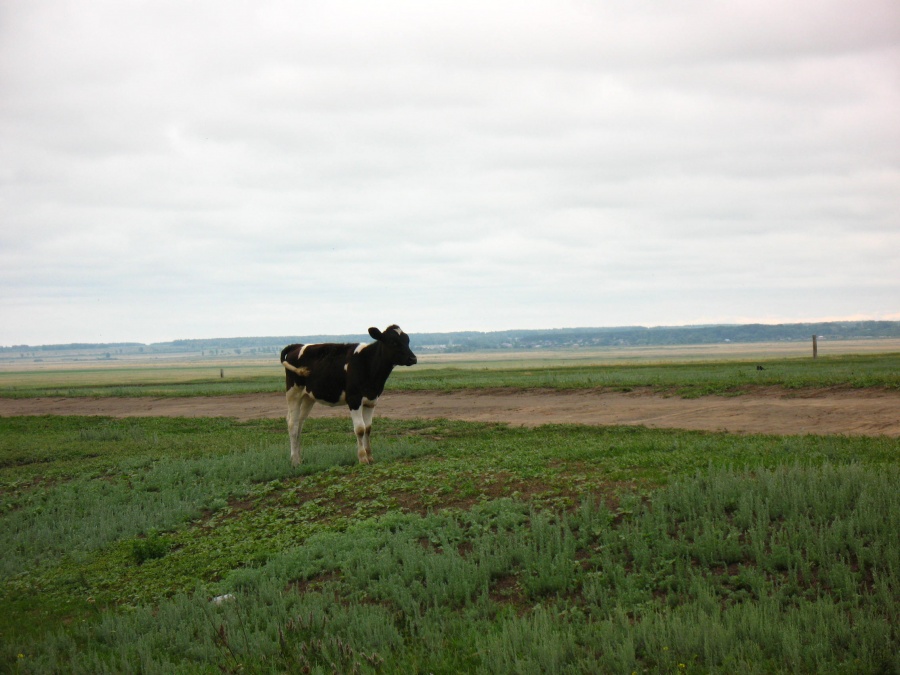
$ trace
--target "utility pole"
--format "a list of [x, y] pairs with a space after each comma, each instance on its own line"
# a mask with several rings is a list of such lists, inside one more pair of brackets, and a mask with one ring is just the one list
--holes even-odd
[[817, 337], [815, 334], [812, 336], [813, 358], [816, 359], [817, 357]]

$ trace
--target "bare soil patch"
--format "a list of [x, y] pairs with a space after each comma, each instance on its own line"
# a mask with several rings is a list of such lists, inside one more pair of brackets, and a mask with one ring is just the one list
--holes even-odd
[[[799, 392], [775, 388], [757, 390], [734, 397], [709, 396], [693, 399], [660, 396], [644, 389], [626, 393], [596, 390], [467, 390], [448, 392], [389, 392], [380, 399], [376, 416], [401, 419], [440, 418], [531, 426], [554, 423], [601, 425], [638, 425], [651, 427], [784, 435], [805, 434], [885, 435], [900, 438], [900, 392], [881, 390], [812, 390]], [[254, 394], [216, 397], [172, 398], [66, 398], [0, 399], [0, 416], [29, 415], [87, 415], [119, 417], [171, 416], [176, 417], [231, 417], [243, 420], [284, 417], [285, 403], [282, 394]], [[346, 408], [317, 405], [311, 416], [347, 416]]]

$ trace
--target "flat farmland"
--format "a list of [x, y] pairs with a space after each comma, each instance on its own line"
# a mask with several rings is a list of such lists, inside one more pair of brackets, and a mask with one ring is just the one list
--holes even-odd
[[[748, 433], [900, 435], [900, 354], [861, 353], [800, 358], [763, 358], [747, 361], [747, 353], [734, 348], [730, 359], [683, 361], [685, 348], [678, 349], [678, 356], [657, 349], [644, 358], [626, 362], [560, 353], [530, 360], [522, 353], [468, 359], [427, 357], [414, 369], [396, 369], [377, 411], [379, 416], [401, 419], [440, 418], [534, 426], [546, 424], [630, 425]], [[223, 363], [215, 367], [187, 363], [159, 368], [95, 366], [78, 368], [0, 371], [0, 416], [61, 414], [121, 417], [233, 417], [240, 420], [278, 418], [285, 414], [280, 364]], [[347, 417], [344, 409], [316, 406], [313, 417]], [[761, 355], [775, 348], [763, 345]]]
[[[751, 387], [775, 386], [788, 389], [840, 387], [900, 389], [900, 341], [893, 340], [831, 342], [821, 348], [819, 359], [811, 359], [806, 346], [795, 343], [683, 346], [668, 348], [627, 349], [512, 352], [422, 355], [416, 368], [397, 368], [388, 383], [391, 391], [441, 391], [508, 387], [520, 390], [540, 388], [565, 389], [649, 387], [659, 393], [687, 396], [733, 393]], [[191, 358], [119, 362], [64, 360], [37, 363], [21, 361], [0, 363], [0, 398], [67, 397], [189, 397], [282, 391], [283, 372], [275, 354], [270, 359], [202, 360]]]
[[304, 465], [289, 466], [279, 364], [236, 362], [3, 368], [0, 378], [0, 667], [11, 672], [237, 673], [242, 672], [481, 672], [485, 673], [730, 672], [884, 673], [900, 669], [896, 615], [900, 584], [900, 459], [898, 353], [827, 353], [821, 345], [820, 358], [776, 353], [647, 356], [505, 355], [500, 359], [424, 357], [417, 368], [396, 370], [375, 417], [373, 466], [355, 465], [355, 443], [345, 411], [318, 407], [304, 429]]

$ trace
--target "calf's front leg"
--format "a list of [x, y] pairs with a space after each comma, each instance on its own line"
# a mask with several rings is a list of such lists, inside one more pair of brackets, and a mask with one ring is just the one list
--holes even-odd
[[360, 464], [368, 464], [372, 462], [369, 436], [370, 428], [366, 423], [366, 419], [365, 406], [359, 408], [350, 410], [351, 417], [357, 441], [357, 455]]
[[363, 420], [365, 428], [365, 447], [368, 463], [373, 463], [373, 460], [370, 437], [371, 437], [372, 422], [374, 414], [375, 402], [373, 401], [364, 400], [362, 409], [363, 415]]

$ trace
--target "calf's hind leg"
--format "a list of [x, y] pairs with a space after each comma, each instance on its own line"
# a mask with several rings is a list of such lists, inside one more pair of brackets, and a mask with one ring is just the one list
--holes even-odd
[[288, 408], [287, 419], [291, 449], [291, 461], [293, 466], [298, 466], [302, 460], [301, 433], [304, 422], [314, 405], [315, 400], [303, 394], [296, 386], [287, 391], [286, 396]]

